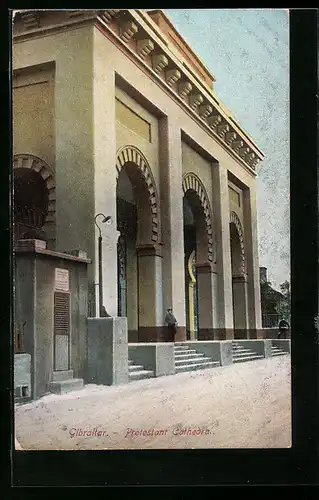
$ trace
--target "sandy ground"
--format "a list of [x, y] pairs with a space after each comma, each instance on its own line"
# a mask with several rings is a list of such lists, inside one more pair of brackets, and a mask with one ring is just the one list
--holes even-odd
[[16, 437], [24, 450], [116, 449], [215, 448], [258, 448], [262, 447], [281, 448], [291, 447], [291, 410], [290, 355], [278, 357], [170, 376], [138, 381], [127, 385], [108, 387], [104, 386], [88, 385], [81, 390], [59, 396], [51, 394], [29, 404], [17, 405], [15, 411]]

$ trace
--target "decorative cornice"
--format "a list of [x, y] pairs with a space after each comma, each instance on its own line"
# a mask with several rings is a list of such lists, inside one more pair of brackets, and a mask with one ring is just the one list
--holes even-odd
[[[46, 16], [46, 11], [38, 11], [30, 13], [20, 13], [15, 16], [20, 19], [15, 19], [14, 27], [18, 26], [13, 40], [22, 40], [33, 35], [38, 35], [49, 30], [65, 29], [65, 25], [72, 25], [87, 22], [94, 22], [104, 33], [108, 32], [112, 40], [122, 44], [124, 50], [128, 51], [137, 58], [137, 60], [152, 72], [154, 77], [174, 96], [201, 125], [206, 127], [206, 131], [214, 137], [216, 141], [224, 145], [228, 152], [253, 174], [258, 161], [263, 160], [263, 154], [248, 135], [241, 128], [219, 101], [212, 90], [207, 87], [192, 70], [186, 61], [180, 60], [170, 48], [170, 44], [157, 26], [151, 22], [149, 16], [145, 11], [136, 9], [114, 9], [102, 11], [79, 11], [83, 16], [73, 11], [59, 11], [54, 22]], [[40, 16], [42, 24], [41, 29], [36, 22], [35, 14]], [[137, 43], [132, 45], [127, 43], [136, 36], [138, 37]], [[27, 29], [26, 24], [33, 27]]]
[[193, 88], [191, 83], [187, 81], [184, 81], [179, 84], [178, 89], [179, 94], [181, 97], [185, 97], [191, 92], [192, 88]]
[[120, 37], [126, 42], [128, 42], [138, 31], [138, 27], [133, 21], [129, 20], [120, 25]]
[[137, 51], [138, 55], [142, 58], [144, 58], [150, 54], [154, 49], [154, 44], [152, 40], [148, 38], [148, 39], [137, 40]]
[[199, 111], [199, 115], [204, 119], [209, 117], [213, 111], [213, 107], [209, 104], [205, 104], [205, 105], [200, 106]]
[[169, 86], [171, 86], [178, 81], [181, 77], [181, 73], [179, 70], [175, 69], [171, 69], [171, 70], [166, 71], [166, 81]]
[[112, 9], [114, 10], [109, 10], [101, 11], [99, 14], [99, 15], [105, 22], [109, 23], [116, 16], [117, 16], [120, 11], [120, 9]]
[[203, 103], [204, 99], [202, 95], [200, 94], [191, 94], [189, 98], [189, 103], [191, 108], [195, 110], [199, 105]]
[[163, 54], [157, 54], [152, 57], [153, 70], [157, 73], [158, 73], [162, 72], [164, 68], [168, 65], [169, 62], [167, 57]]
[[40, 13], [36, 11], [34, 12], [25, 12], [21, 14], [21, 18], [26, 29], [32, 29], [37, 28], [39, 27]]

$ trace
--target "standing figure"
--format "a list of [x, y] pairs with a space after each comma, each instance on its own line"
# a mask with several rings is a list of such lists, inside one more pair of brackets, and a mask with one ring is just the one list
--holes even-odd
[[165, 323], [167, 324], [169, 332], [169, 340], [173, 342], [175, 341], [175, 337], [177, 330], [177, 321], [172, 311], [172, 308], [168, 308], [167, 311], [167, 313], [165, 317]]
[[278, 329], [279, 328], [278, 338], [282, 338], [286, 339], [287, 333], [289, 329], [289, 325], [287, 321], [283, 319], [279, 321]]

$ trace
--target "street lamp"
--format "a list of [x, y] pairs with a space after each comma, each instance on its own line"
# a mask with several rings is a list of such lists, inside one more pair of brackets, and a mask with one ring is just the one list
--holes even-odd
[[102, 267], [102, 239], [101, 230], [98, 224], [97, 223], [97, 218], [100, 216], [104, 217], [103, 218], [102, 223], [106, 223], [110, 221], [111, 221], [111, 216], [106, 216], [102, 213], [98, 213], [95, 217], [95, 224], [97, 227], [99, 231], [98, 244], [98, 250], [99, 272], [99, 317], [103, 317], [103, 288]]

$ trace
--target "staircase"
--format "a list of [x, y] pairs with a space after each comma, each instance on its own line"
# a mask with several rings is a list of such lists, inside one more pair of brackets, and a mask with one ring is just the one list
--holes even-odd
[[194, 370], [198, 370], [220, 366], [219, 361], [214, 361], [209, 357], [207, 357], [203, 354], [198, 352], [194, 349], [189, 348], [189, 346], [183, 343], [176, 342], [174, 347], [175, 361], [175, 372], [177, 373], [193, 371]]
[[129, 374], [129, 380], [130, 382], [154, 377], [154, 372], [150, 370], [145, 370], [145, 368], [141, 365], [136, 364], [131, 360], [129, 358], [128, 362]]
[[73, 370], [66, 370], [64, 371], [56, 371], [52, 373], [52, 380], [49, 384], [48, 388], [51, 393], [60, 394], [64, 394], [73, 391], [78, 390], [83, 388], [83, 379], [73, 378]]
[[288, 353], [288, 352], [281, 348], [277, 346], [273, 345], [271, 347], [271, 356], [287, 355]]
[[264, 356], [258, 354], [251, 349], [246, 347], [244, 347], [243, 343], [238, 342], [233, 340], [232, 344], [233, 354], [233, 363], [237, 363], [255, 360], [258, 359], [264, 358]]

